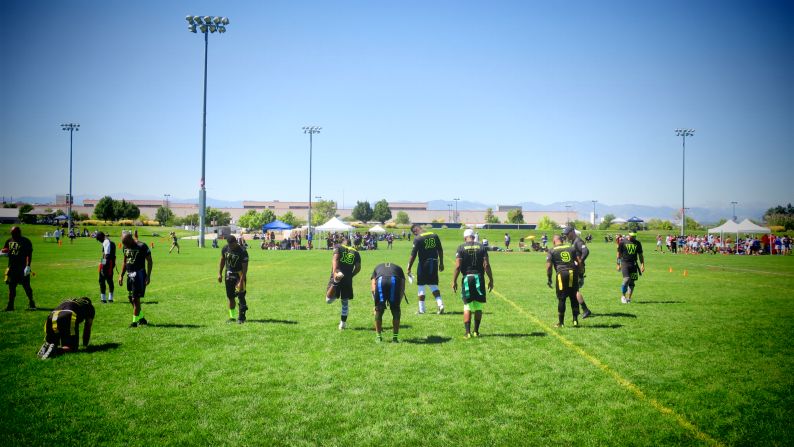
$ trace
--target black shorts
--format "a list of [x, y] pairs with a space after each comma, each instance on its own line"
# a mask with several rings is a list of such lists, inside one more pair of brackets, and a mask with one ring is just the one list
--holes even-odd
[[24, 269], [16, 270], [10, 268], [6, 270], [5, 279], [6, 284], [8, 284], [10, 288], [15, 289], [17, 285], [21, 285], [24, 287], [30, 287], [30, 276], [24, 276]]
[[401, 278], [390, 276], [381, 276], [376, 279], [376, 288], [373, 294], [373, 299], [375, 307], [380, 311], [383, 311], [387, 305], [393, 310], [399, 310], [402, 297], [401, 292], [403, 289], [403, 281]]
[[353, 299], [353, 289], [352, 276], [346, 276], [338, 284], [334, 284], [333, 275], [329, 280], [328, 287], [334, 286], [334, 294], [335, 298], [348, 299], [346, 300]]
[[241, 294], [244, 294], [246, 291], [246, 283], [247, 282], [243, 281], [238, 290], [237, 285], [240, 278], [240, 273], [236, 272], [228, 272], [227, 270], [225, 281], [226, 292], [227, 298], [232, 299]]
[[564, 299], [570, 297], [576, 298], [576, 293], [579, 289], [579, 281], [578, 272], [571, 270], [565, 270], [557, 272], [555, 283], [555, 290], [558, 299]]
[[146, 282], [146, 272], [143, 270], [136, 272], [132, 272], [135, 277], [130, 277], [130, 272], [127, 273], [127, 289], [129, 293], [130, 298], [142, 298], [145, 296]]
[[486, 302], [486, 293], [484, 275], [479, 273], [465, 274], [461, 281], [462, 299], [465, 305], [473, 301]]
[[438, 266], [438, 260], [434, 258], [429, 258], [419, 263], [417, 274], [417, 285], [438, 285], [439, 281]]
[[580, 290], [584, 285], [585, 279], [585, 266], [583, 265], [579, 267], [578, 274], [578, 286]]
[[621, 265], [621, 269], [623, 278], [629, 278], [633, 281], [637, 281], [639, 278], [639, 269], [636, 264], [623, 262]]
[[68, 346], [76, 350], [79, 346], [78, 339], [77, 316], [74, 312], [67, 310], [54, 310], [49, 315], [45, 324], [46, 342], [62, 346]]

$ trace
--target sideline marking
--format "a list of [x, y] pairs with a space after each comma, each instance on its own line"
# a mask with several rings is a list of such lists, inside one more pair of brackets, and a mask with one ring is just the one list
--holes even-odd
[[691, 433], [696, 438], [712, 446], [723, 446], [723, 444], [702, 431], [683, 416], [677, 413], [671, 408], [666, 406], [655, 399], [646, 395], [640, 388], [625, 378], [595, 357], [588, 353], [583, 349], [564, 337], [555, 330], [544, 323], [534, 315], [528, 312], [499, 292], [494, 290], [492, 293], [499, 297], [528, 318], [534, 323], [546, 331], [550, 333], [559, 340], [567, 347], [577, 353], [595, 366], [611, 376], [622, 386], [631, 392], [642, 401], [649, 403], [652, 407], [662, 414], [673, 418], [682, 427]]

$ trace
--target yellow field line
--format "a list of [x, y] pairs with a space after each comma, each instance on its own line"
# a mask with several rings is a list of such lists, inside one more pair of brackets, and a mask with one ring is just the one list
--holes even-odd
[[509, 304], [519, 312], [527, 317], [535, 324], [539, 326], [562, 342], [565, 346], [577, 353], [593, 365], [610, 375], [614, 379], [623, 387], [631, 392], [642, 401], [646, 402], [663, 415], [671, 417], [682, 427], [689, 432], [696, 438], [712, 446], [722, 446], [723, 444], [702, 431], [696, 426], [684, 417], [665, 405], [653, 398], [648, 396], [636, 385], [612, 369], [607, 365], [572, 342], [544, 323], [534, 315], [528, 312], [499, 292], [493, 291], [492, 293], [502, 299]]

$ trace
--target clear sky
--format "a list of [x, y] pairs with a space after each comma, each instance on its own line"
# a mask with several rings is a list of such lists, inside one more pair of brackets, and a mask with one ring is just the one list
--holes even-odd
[[314, 141], [313, 195], [343, 201], [460, 199], [501, 204], [596, 199], [600, 202], [679, 206], [681, 194], [681, 139], [673, 134], [676, 127], [696, 128], [695, 136], [687, 140], [687, 205], [726, 205], [729, 201], [780, 203], [792, 201], [794, 148], [794, 2], [788, 1], [293, 1], [50, 1], [4, 0], [0, 5], [4, 23], [0, 29], [0, 164], [0, 194], [45, 196], [68, 192], [69, 139], [60, 122], [81, 123], [74, 142], [74, 194], [119, 192], [180, 198], [197, 197], [200, 177], [203, 36], [187, 32], [186, 14], [229, 16], [228, 33], [210, 35], [207, 134], [207, 188], [209, 197], [230, 200], [308, 200], [308, 139], [300, 127], [313, 124], [324, 128]]

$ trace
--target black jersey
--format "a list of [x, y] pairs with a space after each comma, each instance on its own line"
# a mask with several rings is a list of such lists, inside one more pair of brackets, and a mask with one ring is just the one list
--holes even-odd
[[225, 267], [228, 272], [241, 272], [243, 263], [246, 263], [250, 260], [246, 249], [238, 244], [233, 250], [228, 244], [223, 248], [221, 253], [223, 258], [225, 259]]
[[552, 247], [547, 254], [547, 262], [551, 262], [557, 272], [572, 271], [576, 271], [576, 265], [575, 263], [579, 254], [576, 248], [569, 244], [563, 244]]
[[636, 264], [638, 256], [643, 253], [642, 244], [638, 240], [634, 239], [624, 238], [618, 245], [618, 255], [623, 263]]
[[460, 272], [466, 275], [471, 274], [476, 274], [480, 275], [484, 274], [484, 261], [488, 261], [488, 253], [486, 249], [481, 243], [475, 242], [467, 242], [460, 245], [456, 252], [456, 259], [460, 259]]
[[87, 319], [93, 319], [95, 316], [95, 309], [91, 302], [88, 298], [76, 298], [72, 299], [68, 299], [60, 303], [53, 311], [66, 310], [73, 312], [76, 316], [76, 324], [80, 324]]
[[20, 237], [19, 242], [9, 238], [5, 243], [3, 248], [7, 249], [9, 258], [8, 267], [11, 271], [22, 270], [28, 265], [28, 259], [32, 258], [32, 252], [33, 250], [31, 241], [25, 237]]
[[128, 248], [125, 246], [123, 250], [126, 266], [126, 270], [129, 272], [136, 272], [144, 269], [146, 256], [150, 255], [150, 248], [143, 242], [137, 241], [133, 243], [133, 248]]
[[339, 255], [338, 264], [338, 269], [344, 273], [347, 278], [352, 278], [355, 264], [360, 264], [361, 260], [360, 254], [355, 248], [343, 245], [337, 245], [334, 249], [334, 255]]
[[439, 250], [442, 250], [440, 238], [435, 233], [429, 232], [425, 232], [415, 237], [411, 254], [412, 257], [418, 255], [420, 264], [429, 259], [439, 259]]
[[583, 264], [589, 254], [589, 250], [584, 241], [581, 237], [577, 236], [571, 245], [576, 249], [578, 255], [581, 259]]
[[375, 279], [379, 277], [395, 277], [400, 279], [405, 280], [405, 275], [403, 269], [399, 266], [395, 264], [389, 263], [381, 263], [376, 266], [372, 274], [371, 279]]

